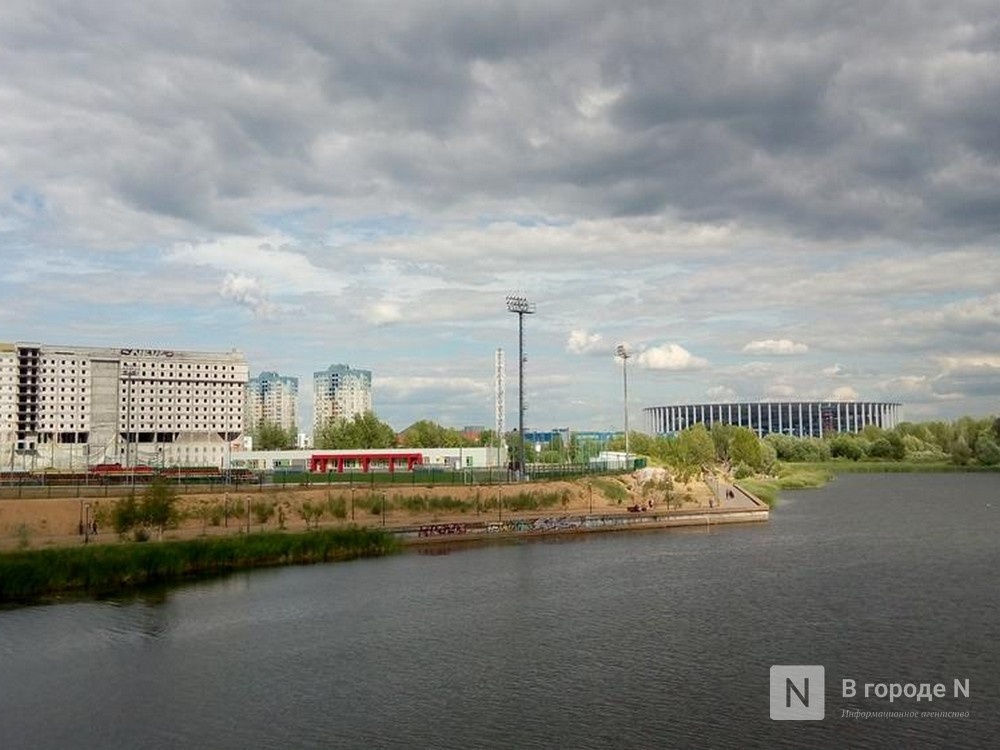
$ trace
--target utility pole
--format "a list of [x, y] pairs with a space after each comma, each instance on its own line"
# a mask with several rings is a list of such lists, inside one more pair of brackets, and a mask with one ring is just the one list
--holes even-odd
[[531, 303], [523, 296], [507, 295], [506, 300], [508, 312], [518, 314], [519, 346], [518, 379], [519, 395], [519, 469], [518, 476], [519, 480], [523, 480], [525, 473], [524, 423], [524, 397], [525, 393], [524, 384], [524, 336], [523, 327], [524, 315], [535, 313], [535, 305]]
[[624, 403], [624, 420], [625, 442], [625, 450], [626, 468], [629, 469], [629, 434], [628, 411], [627, 360], [631, 355], [624, 344], [621, 344], [616, 347], [616, 355], [622, 358], [623, 365]]

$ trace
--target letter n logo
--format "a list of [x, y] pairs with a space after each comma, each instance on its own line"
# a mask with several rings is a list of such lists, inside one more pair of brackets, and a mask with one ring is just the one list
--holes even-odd
[[775, 720], [822, 720], [825, 716], [825, 668], [819, 665], [773, 665], [770, 670], [770, 719]]

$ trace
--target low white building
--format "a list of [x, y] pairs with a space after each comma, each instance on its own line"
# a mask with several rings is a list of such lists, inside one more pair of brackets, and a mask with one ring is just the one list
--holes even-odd
[[404, 471], [417, 467], [451, 469], [496, 467], [496, 449], [487, 447], [465, 447], [461, 448], [405, 448], [330, 450], [323, 449], [252, 451], [235, 451], [231, 454], [232, 468], [256, 471], [272, 471], [276, 470], [329, 472]]

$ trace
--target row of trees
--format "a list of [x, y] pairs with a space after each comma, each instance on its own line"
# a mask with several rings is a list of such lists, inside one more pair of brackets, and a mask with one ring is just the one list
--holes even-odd
[[314, 436], [314, 445], [318, 448], [331, 449], [380, 448], [405, 447], [410, 448], [463, 447], [488, 446], [495, 443], [495, 431], [485, 430], [474, 440], [468, 438], [459, 430], [444, 427], [429, 420], [418, 421], [397, 435], [391, 426], [380, 420], [370, 411], [348, 419], [334, 420], [318, 430]]
[[[952, 422], [903, 423], [889, 431], [870, 425], [857, 434], [831, 434], [821, 439], [772, 434], [761, 440], [748, 428], [716, 424], [709, 430], [699, 424], [675, 436], [652, 436], [630, 432], [630, 451], [678, 466], [695, 466], [716, 461], [763, 471], [775, 461], [825, 461], [838, 458], [854, 460], [872, 459], [887, 460], [948, 461], [961, 465], [977, 464], [990, 466], [1000, 464], [1000, 418], [977, 419], [964, 417]], [[476, 440], [469, 439], [458, 430], [442, 426], [429, 420], [418, 421], [399, 434], [370, 412], [331, 422], [314, 435], [315, 447], [325, 449], [467, 447], [496, 445], [496, 436], [493, 430], [484, 430]], [[624, 437], [616, 438], [604, 446], [580, 443], [572, 436], [567, 444], [557, 436], [538, 451], [529, 446], [531, 459], [544, 463], [585, 462], [599, 449], [624, 450]], [[256, 446], [262, 449], [286, 448], [295, 446], [295, 434], [263, 422], [254, 433]], [[513, 450], [518, 444], [516, 431], [505, 435], [505, 442]]]
[[[836, 433], [822, 438], [803, 438], [773, 433], [760, 439], [749, 428], [715, 424], [710, 430], [701, 425], [696, 425], [675, 436], [651, 436], [630, 432], [630, 447], [632, 451], [677, 467], [694, 466], [717, 462], [746, 467], [754, 471], [765, 471], [777, 460], [793, 462], [821, 462], [833, 459], [949, 462], [959, 465], [1000, 466], [1000, 418], [977, 419], [964, 417], [953, 422], [902, 423], [889, 431], [870, 425], [857, 434]], [[624, 438], [613, 440], [609, 447], [614, 450], [624, 450]]]
[[274, 450], [291, 449], [297, 447], [298, 439], [297, 430], [293, 427], [285, 429], [272, 422], [263, 420], [248, 432], [253, 440], [253, 447], [257, 450]]

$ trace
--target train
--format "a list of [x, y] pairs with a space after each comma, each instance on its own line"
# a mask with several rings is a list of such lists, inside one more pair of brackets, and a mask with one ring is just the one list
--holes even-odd
[[38, 484], [56, 486], [69, 486], [91, 484], [112, 484], [147, 483], [158, 476], [174, 481], [186, 483], [210, 483], [226, 481], [237, 483], [255, 482], [259, 479], [256, 473], [248, 469], [232, 469], [227, 472], [216, 466], [187, 466], [158, 468], [146, 465], [124, 466], [115, 462], [112, 464], [98, 464], [82, 472], [54, 470], [20, 471], [0, 471], [0, 484]]

